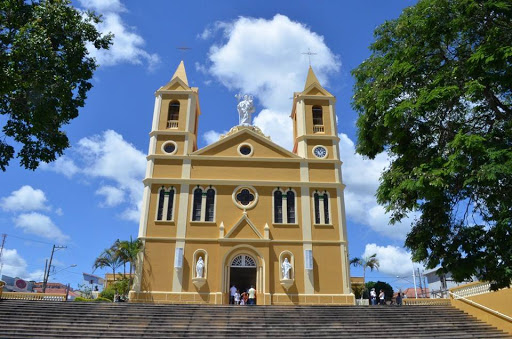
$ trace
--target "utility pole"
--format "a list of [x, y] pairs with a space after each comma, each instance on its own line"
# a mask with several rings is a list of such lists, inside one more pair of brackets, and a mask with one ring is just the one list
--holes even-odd
[[419, 281], [419, 286], [421, 293], [421, 294], [424, 299], [425, 295], [422, 284], [422, 280], [421, 273], [419, 268], [417, 268], [417, 270]]
[[3, 268], [3, 264], [2, 257], [4, 246], [6, 240], [7, 234], [2, 234], [2, 243], [0, 249], [0, 280], [1, 278], [1, 273]]
[[46, 271], [45, 278], [44, 276], [43, 282], [42, 293], [45, 293], [52, 264], [53, 256], [55, 251], [60, 249], [64, 249], [68, 247], [66, 246], [59, 246], [53, 245], [51, 256], [49, 262], [48, 269], [44, 271]]
[[414, 284], [415, 298], [418, 299], [417, 291], [416, 282], [416, 277], [415, 273], [414, 264], [413, 265], [413, 280]]

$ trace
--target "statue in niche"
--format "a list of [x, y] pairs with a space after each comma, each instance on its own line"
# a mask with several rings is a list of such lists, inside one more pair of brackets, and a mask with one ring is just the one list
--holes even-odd
[[283, 279], [291, 279], [290, 277], [290, 273], [292, 266], [290, 262], [289, 263], [288, 258], [285, 258], [281, 266], [282, 270], [282, 275]]
[[237, 108], [239, 115], [239, 125], [248, 126], [252, 125], [251, 124], [251, 115], [255, 110], [253, 100], [253, 96], [249, 95], [243, 95], [239, 93], [235, 96], [238, 100]]
[[203, 278], [204, 266], [205, 266], [204, 263], [202, 256], [201, 258], [200, 256], [196, 264], [196, 278]]

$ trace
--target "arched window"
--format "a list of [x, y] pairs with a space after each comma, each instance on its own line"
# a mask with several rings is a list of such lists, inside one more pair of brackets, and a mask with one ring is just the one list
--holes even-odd
[[314, 196], [314, 201], [315, 219], [315, 224], [320, 224], [320, 219], [319, 202], [320, 198], [318, 193], [315, 193]]
[[282, 203], [282, 193], [278, 188], [274, 193], [274, 223], [281, 223], [283, 222]]
[[194, 190], [193, 199], [192, 220], [193, 221], [201, 221], [201, 215], [202, 195], [202, 189], [198, 187]]
[[315, 224], [330, 224], [329, 203], [329, 196], [328, 192], [322, 193], [315, 192], [313, 197], [314, 197]]
[[323, 116], [322, 107], [317, 105], [316, 105], [312, 107], [313, 119], [313, 125], [323, 125]]
[[205, 221], [213, 221], [214, 219], [215, 198], [215, 190], [211, 188], [207, 190], [206, 197], [206, 210]]
[[295, 193], [291, 190], [290, 190], [286, 193], [287, 201], [287, 223], [295, 223]]
[[166, 193], [168, 196], [167, 217], [167, 220], [173, 220], [173, 216], [174, 200], [175, 192], [174, 188], [172, 188]]
[[175, 100], [174, 100], [169, 103], [168, 114], [168, 120], [167, 127], [170, 128], [177, 128], [178, 126], [179, 115], [180, 105], [179, 101]]
[[162, 220], [163, 216], [164, 204], [165, 192], [165, 188], [163, 187], [159, 189], [158, 201], [157, 212], [157, 216], [156, 220]]
[[324, 193], [323, 199], [324, 205], [324, 220], [325, 224], [330, 224], [329, 215], [329, 197], [327, 193]]

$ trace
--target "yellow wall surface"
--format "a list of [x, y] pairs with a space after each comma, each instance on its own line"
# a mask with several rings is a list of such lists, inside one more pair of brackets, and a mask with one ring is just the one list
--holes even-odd
[[[508, 288], [494, 292], [490, 292], [469, 297], [466, 298], [477, 303], [501, 313], [510, 317], [512, 317], [512, 289]], [[461, 299], [457, 300], [453, 299], [450, 300], [452, 305], [475, 317], [492, 325], [512, 335], [512, 321], [496, 315], [488, 311], [473, 305]], [[453, 293], [457, 293], [456, 289], [452, 289]]]
[[160, 242], [146, 241], [144, 255], [145, 255], [143, 267], [143, 276], [141, 288], [142, 291], [172, 291], [172, 284], [174, 265], [174, 253], [175, 243], [172, 241]]
[[340, 245], [313, 245], [313, 249], [314, 267], [313, 271], [314, 275], [314, 287], [316, 293], [325, 294], [331, 294], [342, 293], [343, 282], [341, 269], [342, 267], [340, 253]]
[[269, 163], [257, 161], [240, 162], [196, 160], [193, 160], [192, 164], [191, 175], [191, 179], [201, 179], [205, 178], [214, 179], [227, 179], [238, 180], [243, 172], [243, 177], [247, 180], [269, 180], [269, 176], [274, 181], [300, 181], [300, 166], [299, 162], [295, 163], [282, 162], [274, 163]]
[[182, 160], [178, 159], [154, 159], [155, 164], [153, 172], [153, 178], [181, 178], [182, 172]]
[[309, 163], [309, 176], [310, 182], [335, 182], [335, 164], [323, 163]]

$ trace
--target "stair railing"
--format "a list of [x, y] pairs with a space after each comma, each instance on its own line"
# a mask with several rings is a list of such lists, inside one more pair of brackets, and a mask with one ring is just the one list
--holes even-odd
[[450, 291], [447, 292], [455, 299], [461, 299], [466, 302], [486, 311], [512, 322], [512, 317], [509, 316], [490, 308], [480, 304], [472, 300], [466, 298]]

